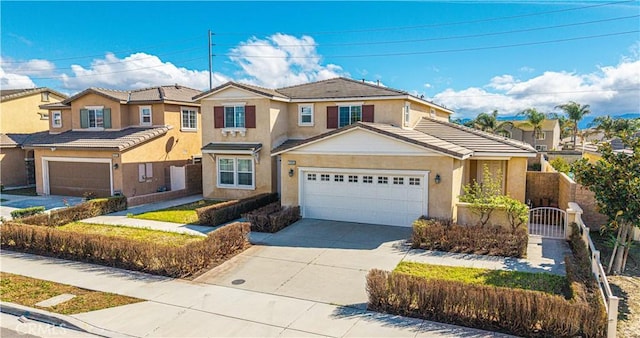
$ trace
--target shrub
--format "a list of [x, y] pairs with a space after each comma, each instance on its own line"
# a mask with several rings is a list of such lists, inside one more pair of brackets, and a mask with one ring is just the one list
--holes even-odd
[[108, 213], [124, 210], [128, 207], [126, 197], [122, 196], [114, 197], [95, 199], [74, 206], [53, 210], [47, 214], [38, 214], [20, 219], [20, 222], [33, 225], [50, 226], [58, 226]]
[[232, 200], [196, 209], [197, 215], [198, 213], [199, 224], [215, 226], [240, 218], [242, 214], [256, 209], [278, 200], [278, 193], [265, 193], [239, 200]]
[[45, 227], [14, 223], [5, 223], [0, 226], [0, 247], [5, 249], [61, 258], [75, 260], [172, 277], [184, 277], [192, 275], [203, 269], [208, 268], [225, 260], [243, 250], [249, 245], [248, 238], [250, 227], [248, 223], [233, 223], [215, 230], [202, 240], [178, 247], [172, 247], [154, 243], [142, 242], [131, 239], [110, 237], [102, 235], [79, 233], [63, 231], [50, 227]]
[[36, 207], [31, 207], [15, 210], [10, 213], [13, 219], [14, 218], [15, 219], [22, 218], [42, 213], [46, 210], [44, 206], [34, 206]]
[[490, 219], [492, 214], [501, 204], [502, 179], [501, 181], [502, 171], [498, 170], [494, 175], [492, 175], [487, 165], [484, 165], [483, 170], [483, 179], [482, 184], [474, 180], [472, 183], [463, 186], [464, 194], [458, 197], [461, 202], [470, 203], [470, 210], [479, 216], [480, 226], [485, 227]]
[[413, 222], [412, 243], [412, 248], [418, 248], [428, 250], [435, 250], [462, 253], [482, 254], [498, 256], [515, 257], [525, 257], [528, 243], [528, 233], [526, 227], [519, 227], [512, 232], [499, 226], [487, 226], [482, 228], [470, 226], [463, 226], [455, 224], [450, 220], [426, 219], [422, 218]]
[[280, 202], [274, 202], [263, 207], [244, 214], [241, 216], [251, 223], [251, 231], [274, 233], [281, 230], [300, 219], [300, 209], [298, 206], [292, 207], [281, 207]]
[[565, 158], [561, 157], [557, 157], [552, 160], [549, 163], [556, 171], [567, 174], [571, 171], [571, 165], [567, 162]]
[[501, 196], [499, 199], [501, 205], [504, 206], [511, 228], [514, 233], [521, 227], [527, 225], [529, 218], [529, 209], [527, 205], [520, 201], [515, 199], [508, 196]]
[[447, 281], [436, 279], [428, 279], [396, 273], [392, 273], [375, 269], [368, 272], [366, 286], [369, 300], [368, 307], [371, 310], [443, 322], [530, 337], [571, 337], [575, 336], [596, 337], [604, 337], [604, 327], [599, 323], [595, 324], [593, 319], [600, 315], [597, 309], [593, 309], [586, 303], [567, 300], [560, 296], [535, 291], [469, 284], [455, 281]]

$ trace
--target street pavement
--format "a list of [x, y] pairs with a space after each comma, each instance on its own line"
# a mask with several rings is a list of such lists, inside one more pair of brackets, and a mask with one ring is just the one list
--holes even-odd
[[64, 207], [68, 205], [75, 205], [80, 203], [84, 200], [80, 197], [58, 196], [57, 195], [43, 196], [34, 196], [12, 195], [4, 193], [0, 194], [0, 198], [7, 200], [0, 203], [0, 216], [1, 216], [8, 220], [12, 219], [11, 215], [11, 211], [24, 208], [38, 206], [44, 206], [46, 210], [51, 210], [51, 209]]

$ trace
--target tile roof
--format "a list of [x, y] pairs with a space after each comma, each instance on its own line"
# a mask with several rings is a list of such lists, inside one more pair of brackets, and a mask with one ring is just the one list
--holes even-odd
[[196, 100], [206, 96], [211, 93], [216, 92], [229, 86], [233, 86], [253, 92], [260, 95], [266, 96], [272, 98], [282, 98], [286, 99], [287, 97], [281, 93], [273, 89], [265, 88], [253, 85], [247, 84], [230, 81], [223, 84], [212, 89], [194, 96], [193, 99]]
[[176, 84], [176, 85], [159, 86], [126, 91], [91, 87], [82, 91], [63, 101], [67, 105], [78, 98], [90, 93], [97, 94], [124, 104], [130, 103], [155, 101], [159, 102], [168, 101], [173, 101], [189, 103], [193, 103], [193, 97], [201, 93], [201, 91]]
[[409, 95], [404, 91], [388, 88], [346, 78], [340, 77], [320, 81], [303, 84], [287, 87], [277, 89], [277, 91], [292, 99], [320, 99], [343, 98], [372, 97], [397, 96], [402, 95]]
[[22, 134], [10, 133], [8, 134], [0, 133], [0, 147], [5, 148], [18, 147], [22, 145], [32, 134]]
[[532, 146], [524, 142], [492, 134], [452, 123], [425, 117], [423, 117], [415, 127], [415, 130], [458, 145], [469, 149], [473, 151], [475, 156], [483, 155], [481, 153], [502, 154], [508, 153], [511, 154], [528, 154], [537, 152]]
[[251, 151], [255, 152], [260, 150], [262, 148], [262, 144], [258, 143], [228, 143], [222, 142], [224, 143], [210, 143], [203, 147], [202, 150], [205, 151], [215, 152], [216, 151]]
[[63, 98], [67, 98], [67, 95], [61, 93], [57, 91], [50, 89], [46, 87], [37, 87], [39, 88], [15, 89], [4, 89], [0, 90], [0, 101], [6, 101], [18, 98], [25, 96], [36, 94], [44, 92], [48, 92], [54, 94]]
[[172, 127], [167, 126], [162, 127], [146, 128], [132, 127], [117, 131], [69, 131], [58, 134], [40, 133], [29, 138], [24, 145], [25, 147], [68, 148], [111, 149], [121, 151], [135, 146], [147, 141], [161, 136], [167, 133]]

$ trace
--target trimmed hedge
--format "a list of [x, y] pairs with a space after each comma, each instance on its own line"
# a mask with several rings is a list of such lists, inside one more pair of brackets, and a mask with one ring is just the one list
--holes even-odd
[[239, 200], [232, 200], [196, 209], [199, 221], [199, 224], [215, 226], [240, 218], [242, 214], [256, 209], [278, 200], [278, 193], [264, 193]]
[[43, 213], [45, 211], [45, 207], [43, 206], [36, 206], [34, 207], [30, 207], [11, 211], [10, 215], [15, 219], [22, 218], [34, 215]]
[[601, 320], [602, 313], [599, 308], [593, 308], [586, 302], [565, 299], [560, 296], [547, 294], [535, 291], [469, 284], [459, 282], [425, 278], [373, 269], [367, 276], [367, 291], [369, 299], [368, 309], [371, 310], [431, 320], [530, 337], [572, 337], [576, 336], [593, 337], [604, 337], [604, 327]]
[[224, 261], [249, 246], [248, 237], [250, 230], [249, 223], [233, 223], [215, 230], [202, 240], [178, 247], [173, 247], [151, 243], [142, 242], [130, 239], [110, 237], [96, 234], [87, 234], [63, 231], [54, 228], [22, 224], [10, 222], [0, 225], [0, 247], [4, 249], [60, 258], [80, 261], [172, 277], [185, 277], [193, 275], [204, 269]]
[[280, 202], [274, 202], [263, 207], [249, 212], [242, 215], [244, 219], [251, 223], [251, 231], [274, 233], [281, 230], [300, 219], [300, 210], [299, 206], [291, 207], [281, 207]]
[[73, 206], [52, 210], [48, 213], [39, 214], [19, 219], [19, 222], [33, 225], [46, 226], [59, 226], [84, 219], [127, 209], [127, 199], [123, 196], [103, 198], [90, 200], [80, 204]]
[[482, 227], [457, 225], [450, 220], [426, 219], [422, 218], [413, 222], [412, 243], [412, 248], [460, 253], [464, 253], [522, 258], [526, 256], [528, 241], [528, 232], [526, 227], [519, 227], [513, 232], [500, 226], [488, 226]]

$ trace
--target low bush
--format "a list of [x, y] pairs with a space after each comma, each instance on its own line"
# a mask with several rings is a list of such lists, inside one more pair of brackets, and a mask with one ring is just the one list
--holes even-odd
[[43, 206], [34, 206], [36, 207], [31, 207], [20, 209], [15, 210], [10, 213], [13, 219], [14, 218], [15, 219], [22, 218], [34, 215], [43, 213], [45, 211], [45, 207]]
[[300, 219], [300, 209], [298, 206], [292, 207], [281, 207], [280, 202], [274, 202], [263, 207], [244, 214], [241, 216], [251, 223], [251, 231], [273, 233], [281, 230]]
[[412, 236], [412, 248], [452, 252], [511, 257], [525, 257], [528, 243], [528, 233], [526, 227], [519, 226], [513, 232], [498, 226], [486, 226], [482, 227], [472, 226], [463, 226], [455, 224], [450, 220], [426, 219], [422, 218], [414, 221]]
[[20, 222], [33, 225], [48, 226], [58, 226], [77, 221], [105, 214], [128, 209], [126, 197], [122, 196], [116, 197], [102, 198], [90, 200], [80, 204], [73, 206], [52, 210], [48, 213], [38, 214], [20, 219]]
[[11, 222], [0, 225], [0, 248], [10, 250], [81, 261], [177, 278], [191, 276], [204, 269], [220, 263], [243, 250], [249, 245], [248, 236], [250, 229], [249, 223], [234, 223], [220, 228], [208, 234], [205, 239], [177, 247], [168, 246], [122, 238], [116, 238], [103, 235], [62, 231], [55, 228], [29, 225]]
[[435, 279], [428, 279], [397, 273], [392, 273], [380, 270], [371, 270], [367, 276], [367, 290], [370, 310], [443, 322], [530, 337], [572, 337], [576, 336], [591, 337], [604, 337], [604, 327], [595, 318], [599, 318], [600, 312], [583, 302], [565, 299], [561, 296], [547, 294], [535, 291], [469, 284], [460, 282]]
[[196, 209], [198, 216], [199, 224], [215, 226], [240, 218], [242, 214], [243, 214], [274, 202], [278, 200], [278, 193], [265, 193], [239, 200], [232, 200]]

